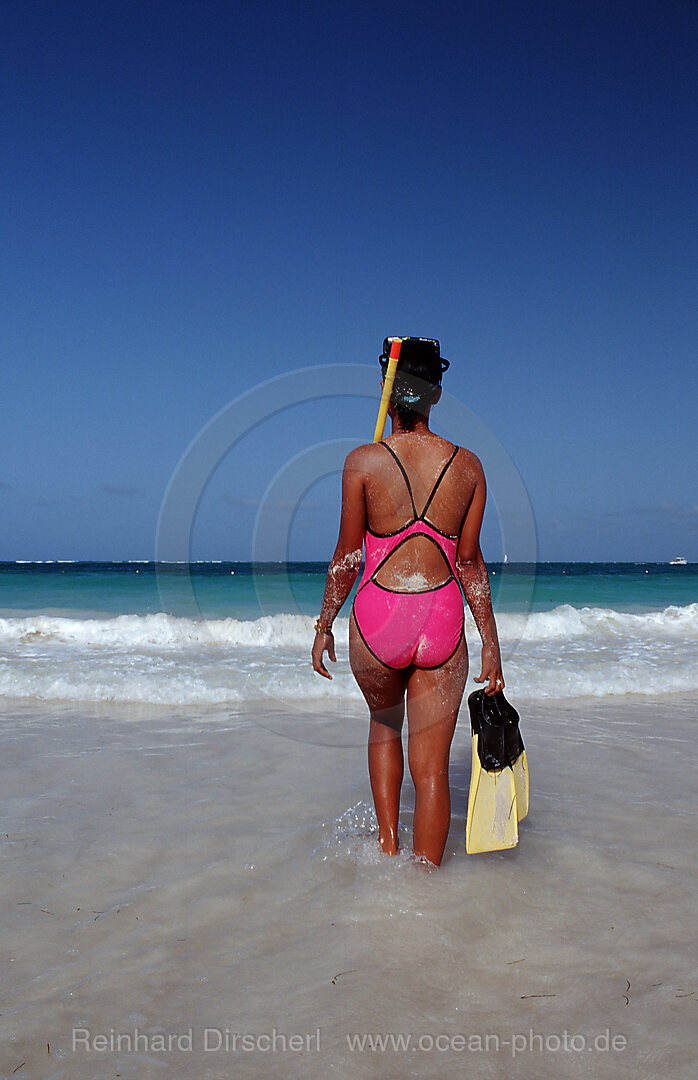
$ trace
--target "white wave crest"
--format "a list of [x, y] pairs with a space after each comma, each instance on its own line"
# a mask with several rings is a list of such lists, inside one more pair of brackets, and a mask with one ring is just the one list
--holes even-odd
[[502, 639], [519, 639], [533, 642], [583, 637], [610, 638], [621, 636], [640, 638], [682, 637], [698, 639], [698, 602], [684, 607], [670, 606], [661, 611], [636, 613], [618, 611], [611, 609], [586, 607], [578, 609], [570, 605], [561, 605], [547, 612], [534, 612], [529, 614], [501, 613], [496, 616]]
[[[0, 618], [0, 643], [57, 642], [85, 647], [142, 648], [177, 649], [189, 646], [244, 646], [252, 648], [305, 646], [313, 632], [313, 620], [310, 616], [287, 614], [264, 616], [254, 620], [238, 620], [231, 618], [219, 620], [196, 620], [159, 613], [148, 615], [124, 615], [101, 619], [83, 619], [42, 615], [14, 618]], [[347, 630], [347, 619], [337, 621], [337, 631]]]
[[[313, 617], [297, 614], [275, 614], [251, 620], [224, 619], [216, 620], [196, 620], [159, 613], [147, 615], [124, 615], [100, 619], [84, 619], [42, 615], [0, 619], [0, 644], [7, 643], [55, 641], [87, 647], [179, 649], [183, 647], [216, 645], [254, 648], [285, 647], [292, 648], [305, 647], [312, 632]], [[657, 612], [631, 613], [601, 608], [576, 608], [564, 604], [550, 611], [526, 614], [500, 613], [497, 617], [501, 641], [541, 642], [585, 638], [603, 641], [622, 638], [637, 639], [698, 640], [698, 603], [682, 607], [672, 606]], [[338, 619], [335, 628], [337, 639], [347, 635], [348, 619]]]

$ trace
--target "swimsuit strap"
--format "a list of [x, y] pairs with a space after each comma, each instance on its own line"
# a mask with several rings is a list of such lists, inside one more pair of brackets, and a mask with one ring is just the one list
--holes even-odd
[[391, 454], [397, 463], [405, 480], [412, 506], [414, 517], [414, 521], [423, 520], [438, 488], [449, 467], [455, 458], [459, 448], [456, 446], [451, 456], [445, 464], [434, 485], [424, 508], [421, 514], [417, 514], [417, 512], [409, 479], [402, 463], [393, 448], [385, 442], [381, 440], [380, 445], [383, 445]]
[[402, 463], [393, 449], [385, 442], [381, 440], [380, 444], [384, 446], [390, 453], [395, 460], [404, 478], [411, 502], [415, 522], [420, 517], [418, 516], [409, 479]]
[[424, 518], [437, 490], [448, 469], [455, 458], [458, 451], [458, 446], [456, 446], [453, 453], [444, 466], [438, 477], [430, 495], [420, 517]]

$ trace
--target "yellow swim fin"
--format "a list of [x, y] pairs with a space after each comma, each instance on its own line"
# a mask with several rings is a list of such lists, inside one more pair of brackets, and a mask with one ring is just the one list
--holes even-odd
[[517, 815], [518, 821], [523, 820], [527, 816], [529, 805], [529, 794], [530, 788], [527, 758], [525, 748], [512, 766], [516, 793], [517, 807]]
[[482, 689], [470, 694], [468, 701], [471, 719], [472, 741], [472, 764], [466, 828], [466, 849], [469, 854], [511, 848], [518, 844], [518, 821], [525, 817], [528, 810], [529, 794], [528, 766], [524, 747], [518, 727], [519, 715], [500, 691], [493, 695], [486, 695]]
[[479, 756], [481, 735], [472, 736], [472, 762], [466, 831], [466, 850], [468, 854], [512, 848], [518, 843], [518, 824], [514, 776], [510, 766], [500, 770], [484, 770]]

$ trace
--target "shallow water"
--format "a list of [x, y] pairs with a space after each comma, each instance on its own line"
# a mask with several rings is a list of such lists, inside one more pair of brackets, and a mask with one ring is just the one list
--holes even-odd
[[[469, 731], [461, 719], [452, 754], [453, 823], [443, 868], [430, 874], [408, 858], [413, 793], [407, 781], [401, 816], [403, 849], [395, 860], [380, 854], [376, 844], [363, 745], [357, 746], [362, 714], [345, 709], [333, 722], [351, 729], [348, 745], [317, 745], [321, 717], [277, 707], [151, 709], [141, 706], [8, 703], [0, 732], [4, 807], [3, 1072], [58, 1080], [117, 1075], [190, 1077], [433, 1076], [689, 1078], [698, 989], [689, 946], [695, 920], [695, 698], [672, 695], [663, 699], [631, 698], [538, 703], [521, 712], [532, 777], [532, 805], [517, 850], [468, 858], [464, 852], [464, 821], [469, 771]], [[350, 1050], [348, 1036], [409, 1036], [410, 1049]], [[122, 1036], [122, 1051], [72, 1048], [73, 1028], [89, 1028], [89, 1038]], [[262, 1041], [258, 1049], [229, 1048], [234, 1034]], [[281, 1035], [304, 1037], [304, 1050], [281, 1049]], [[180, 1048], [158, 1049], [156, 1035], [180, 1037]], [[564, 1033], [579, 1038], [571, 1049], [556, 1048]], [[605, 1033], [628, 1045], [605, 1050]], [[143, 1037], [134, 1050], [123, 1049], [138, 1031]], [[263, 1049], [275, 1028], [277, 1048]]]

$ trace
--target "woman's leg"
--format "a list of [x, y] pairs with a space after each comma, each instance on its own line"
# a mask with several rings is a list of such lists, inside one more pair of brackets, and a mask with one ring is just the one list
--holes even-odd
[[371, 717], [368, 746], [368, 761], [370, 781], [379, 828], [379, 843], [384, 853], [392, 855], [396, 854], [398, 849], [398, 827], [400, 794], [404, 770], [401, 731], [376, 721]]
[[463, 638], [454, 656], [442, 666], [432, 669], [412, 667], [407, 683], [408, 757], [410, 770], [415, 787], [415, 806], [413, 836], [414, 854], [424, 856], [432, 863], [440, 865], [448, 834], [450, 822], [449, 758], [451, 744], [468, 674], [467, 646]]
[[349, 629], [349, 652], [351, 668], [370, 710], [370, 723], [368, 747], [369, 774], [379, 828], [379, 840], [382, 850], [387, 854], [395, 854], [398, 848], [397, 833], [401, 784], [404, 770], [401, 733], [405, 709], [404, 701], [407, 669], [390, 669], [381, 664], [372, 654], [359, 635], [352, 612]]

